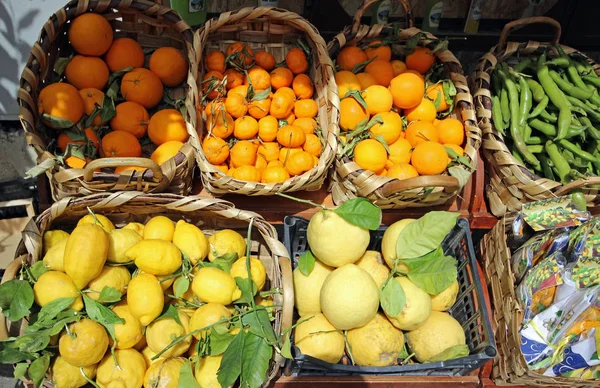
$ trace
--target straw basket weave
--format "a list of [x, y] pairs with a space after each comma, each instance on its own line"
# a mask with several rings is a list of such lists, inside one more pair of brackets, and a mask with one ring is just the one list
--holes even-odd
[[[546, 17], [533, 17], [515, 21], [507, 24], [502, 31], [498, 45], [494, 46], [480, 61], [478, 69], [473, 78], [472, 90], [476, 90], [474, 96], [478, 122], [483, 134], [483, 154], [487, 163], [490, 181], [486, 191], [492, 213], [497, 216], [501, 216], [508, 212], [519, 211], [523, 203], [546, 199], [567, 194], [574, 189], [582, 189], [589, 206], [597, 206], [599, 201], [598, 190], [589, 186], [598, 184], [598, 178], [581, 179], [564, 186], [558, 182], [537, 176], [515, 159], [504, 142], [502, 136], [494, 127], [492, 121], [492, 104], [490, 88], [490, 80], [491, 72], [499, 61], [508, 61], [518, 56], [520, 57], [549, 50], [550, 56], [557, 56], [556, 51], [551, 46], [558, 44], [561, 32], [560, 24], [556, 20]], [[507, 41], [508, 35], [512, 30], [535, 23], [542, 23], [550, 25], [556, 30], [553, 41], [549, 43], [543, 43], [532, 41], [521, 43]], [[595, 73], [600, 74], [600, 67], [583, 54], [570, 47], [561, 45], [566, 53], [576, 53], [587, 59], [593, 65]]]
[[[288, 50], [296, 45], [297, 39], [303, 39], [308, 45], [311, 51], [309, 76], [313, 83], [315, 91], [313, 97], [318, 104], [318, 114], [316, 120], [322, 134], [323, 149], [317, 165], [309, 171], [280, 183], [265, 184], [256, 182], [241, 181], [224, 174], [208, 161], [200, 145], [206, 130], [202, 116], [204, 112], [200, 105], [201, 84], [191, 90], [189, 99], [193, 100], [197, 108], [196, 115], [192, 114], [192, 123], [198, 131], [193, 143], [197, 150], [196, 156], [201, 172], [203, 185], [211, 193], [217, 195], [232, 193], [248, 195], [265, 195], [302, 190], [318, 190], [322, 185], [334, 157], [337, 146], [339, 115], [339, 100], [333, 72], [333, 65], [327, 54], [325, 42], [315, 27], [298, 14], [281, 9], [269, 7], [255, 7], [222, 13], [219, 18], [211, 19], [196, 33], [194, 47], [196, 58], [202, 58], [204, 53], [211, 50], [218, 50], [225, 52], [228, 46], [235, 41], [246, 42], [253, 51], [264, 50], [272, 54], [277, 62], [283, 61]], [[197, 80], [202, 80], [205, 73], [204, 64], [199, 60], [196, 67], [192, 71]]]
[[[425, 207], [446, 204], [453, 200], [462, 188], [457, 178], [448, 175], [424, 176], [403, 180], [376, 175], [374, 172], [363, 169], [349, 158], [338, 154], [335, 161], [335, 171], [331, 188], [334, 202], [338, 204], [355, 197], [365, 197], [383, 208]], [[443, 65], [446, 78], [451, 79], [457, 90], [454, 115], [465, 125], [466, 137], [465, 155], [474, 167], [477, 163], [478, 150], [481, 140], [481, 133], [476, 124], [476, 118], [471, 95], [460, 63], [449, 50], [434, 53], [436, 57]], [[360, 25], [360, 19], [364, 12], [377, 0], [366, 0], [354, 16], [354, 24], [346, 28], [328, 44], [329, 54], [333, 59], [346, 44], [365, 44], [391, 35], [395, 31], [392, 25], [378, 25], [370, 26]], [[401, 2], [408, 17], [409, 28], [401, 30], [396, 34], [400, 41], [406, 41], [422, 31], [413, 27], [410, 4], [403, 0]], [[438, 38], [426, 32], [426, 39], [418, 44], [426, 46]], [[471, 169], [461, 166], [468, 174], [472, 173]], [[392, 52], [397, 50], [397, 44], [392, 44]]]
[[[153, 49], [166, 46], [171, 46], [181, 49], [191, 60], [193, 36], [192, 30], [175, 11], [147, 0], [72, 0], [51, 16], [44, 26], [33, 48], [21, 77], [18, 98], [20, 120], [25, 131], [28, 144], [33, 147], [38, 157], [38, 165], [45, 166], [54, 199], [102, 192], [134, 190], [152, 193], [167, 192], [178, 194], [190, 193], [194, 164], [194, 154], [192, 145], [185, 144], [176, 156], [160, 166], [148, 158], [103, 158], [90, 162], [82, 169], [66, 168], [54, 162], [56, 158], [47, 148], [56, 131], [42, 126], [38, 109], [38, 94], [50, 80], [58, 57], [65, 58], [73, 52], [68, 42], [67, 32], [70, 22], [78, 16], [87, 12], [99, 13], [112, 23], [115, 38], [126, 37], [134, 39], [145, 49]], [[118, 174], [94, 171], [104, 168], [113, 168], [121, 166], [137, 166], [147, 169], [141, 172], [128, 171]], [[175, 96], [185, 97], [184, 89], [172, 91]], [[187, 129], [190, 133], [194, 131], [187, 114], [186, 121]], [[189, 72], [187, 83], [195, 84], [193, 75]]]
[[[276, 309], [273, 325], [277, 334], [291, 326], [293, 309], [293, 293], [291, 264], [287, 250], [277, 238], [277, 231], [259, 215], [252, 212], [236, 209], [233, 204], [219, 199], [199, 197], [183, 197], [171, 194], [155, 194], [151, 195], [139, 192], [121, 192], [110, 194], [96, 194], [81, 198], [66, 198], [54, 203], [51, 207], [29, 223], [22, 233], [22, 240], [15, 255], [15, 260], [8, 266], [2, 279], [3, 283], [16, 277], [23, 263], [31, 264], [42, 259], [42, 237], [45, 231], [52, 229], [72, 230], [80, 218], [88, 213], [88, 208], [98, 214], [105, 215], [118, 227], [130, 222], [146, 222], [149, 218], [160, 215], [166, 216], [175, 221], [183, 219], [199, 227], [208, 236], [221, 229], [233, 229], [246, 237], [249, 223], [252, 219], [253, 230], [251, 250], [252, 256], [259, 258], [266, 268], [267, 288], [282, 290], [273, 296]], [[0, 339], [21, 334], [26, 326], [26, 321], [8, 323], [0, 313]], [[271, 362], [268, 374], [268, 380], [272, 379], [283, 365], [284, 359], [277, 353]]]
[[480, 245], [485, 272], [486, 282], [491, 290], [492, 323], [498, 352], [498, 356], [493, 360], [492, 378], [498, 384], [517, 384], [531, 386], [593, 387], [598, 386], [598, 380], [583, 380], [575, 378], [557, 377], [549, 377], [529, 370], [526, 362], [520, 350], [521, 338], [519, 331], [523, 318], [523, 313], [515, 293], [515, 282], [510, 259], [512, 254], [506, 244], [506, 231], [510, 226], [515, 213], [512, 213], [499, 221], [489, 233], [485, 235]]

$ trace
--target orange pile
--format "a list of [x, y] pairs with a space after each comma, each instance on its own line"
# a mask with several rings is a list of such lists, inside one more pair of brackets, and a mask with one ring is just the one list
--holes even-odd
[[202, 147], [208, 161], [224, 173], [240, 180], [267, 183], [278, 183], [311, 170], [317, 163], [322, 150], [322, 140], [315, 132], [317, 125], [315, 119], [318, 113], [318, 103], [313, 99], [314, 87], [307, 73], [309, 68], [307, 55], [301, 48], [292, 48], [287, 52], [284, 63], [277, 67], [274, 56], [265, 51], [254, 52], [246, 43], [233, 42], [224, 53], [219, 51], [208, 52], [204, 59], [205, 74], [202, 86], [204, 93], [204, 103], [200, 108], [199, 114], [204, 116], [206, 135], [203, 140]]
[[[450, 148], [459, 155], [463, 155], [465, 135], [463, 124], [459, 120], [450, 117], [438, 120], [438, 115], [446, 117], [449, 109], [445, 94], [442, 83], [426, 84], [425, 77], [435, 62], [435, 57], [428, 48], [418, 47], [407, 55], [404, 62], [393, 58], [391, 48], [380, 41], [373, 41], [367, 47], [347, 46], [340, 51], [336, 59], [339, 69], [335, 76], [340, 98], [340, 129], [349, 133], [355, 131], [353, 137], [360, 139], [354, 146], [353, 159], [361, 168], [370, 170], [379, 175], [400, 179], [406, 179], [423, 175], [437, 175], [443, 173], [451, 160], [446, 148]], [[342, 142], [346, 141], [347, 134], [343, 134]]]
[[[85, 13], [73, 20], [68, 32], [69, 41], [76, 52], [66, 65], [64, 72], [65, 81], [47, 85], [39, 94], [38, 109], [46, 125], [57, 130], [57, 152], [62, 151], [67, 167], [82, 168], [99, 154], [103, 157], [142, 157], [140, 140], [147, 135], [156, 148], [150, 158], [160, 164], [175, 156], [189, 136], [181, 113], [174, 109], [157, 110], [157, 106], [163, 101], [164, 88], [178, 86], [187, 79], [188, 61], [179, 50], [169, 47], [158, 48], [150, 56], [147, 69], [143, 67], [146, 61], [143, 49], [135, 40], [128, 38], [114, 38], [113, 30], [106, 18], [94, 13]], [[115, 81], [108, 85], [110, 73], [123, 72], [121, 82], [117, 80], [119, 74], [114, 75]], [[132, 167], [117, 167], [116, 172], [142, 168]], [[125, 100], [114, 106], [114, 97]], [[104, 134], [100, 142], [98, 137], [100, 133]], [[148, 110], [156, 110], [151, 116]]]

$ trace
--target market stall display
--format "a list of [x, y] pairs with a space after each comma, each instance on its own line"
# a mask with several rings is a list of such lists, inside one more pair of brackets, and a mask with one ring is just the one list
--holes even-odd
[[231, 203], [217, 199], [169, 195], [148, 195], [137, 191], [62, 199], [30, 223], [25, 230], [14, 262], [7, 268], [0, 287], [3, 296], [1, 329], [3, 345], [0, 355], [1, 362], [16, 363], [15, 377], [32, 381], [37, 388], [45, 379], [59, 387], [72, 380], [72, 386], [81, 386], [93, 378], [102, 387], [125, 380], [130, 387], [153, 387], [160, 378], [193, 387], [193, 383], [230, 385], [238, 380], [256, 388], [276, 376], [283, 362], [284, 330], [290, 328], [293, 303], [290, 263], [286, 249], [278, 240], [276, 230], [257, 214], [234, 208]]
[[337, 147], [339, 104], [331, 62], [328, 58], [324, 40], [310, 23], [297, 14], [277, 8], [257, 7], [222, 13], [219, 18], [210, 20], [195, 35], [195, 55], [202, 59], [192, 69], [199, 83], [188, 91], [196, 109], [192, 114], [192, 124], [196, 127], [197, 135], [192, 137], [196, 145], [196, 155], [204, 187], [212, 194], [219, 195], [230, 193], [249, 195], [265, 195], [302, 190], [317, 190], [322, 186]]
[[[560, 37], [560, 25], [552, 18], [536, 17], [511, 22], [505, 26], [497, 46], [493, 47], [481, 60], [473, 81], [473, 86], [478, 117], [483, 133], [483, 153], [490, 168], [490, 182], [487, 192], [492, 213], [498, 216], [520, 209], [523, 203], [564, 195], [576, 190], [584, 193], [590, 206], [595, 206], [597, 201], [598, 167], [600, 161], [596, 143], [600, 140], [600, 133], [597, 128], [600, 122], [598, 89], [600, 71], [595, 63], [582, 53], [572, 48], [558, 44]], [[507, 41], [509, 33], [514, 29], [533, 23], [543, 23], [551, 25], [555, 30], [554, 41], [550, 43], [530, 42], [520, 43]]]
[[[340, 96], [340, 127], [342, 134], [336, 157], [335, 168], [331, 188], [335, 204], [339, 204], [350, 198], [365, 197], [383, 208], [394, 208], [432, 206], [449, 203], [467, 182], [477, 163], [477, 151], [481, 140], [470, 93], [460, 63], [441, 40], [410, 25], [409, 29], [399, 29], [393, 25], [375, 25], [371, 27], [360, 25], [360, 18], [374, 1], [365, 1], [355, 15], [354, 24], [335, 37], [328, 45], [330, 57], [336, 60], [336, 79]], [[410, 16], [410, 4], [401, 2]]]
[[55, 13], [45, 25], [22, 74], [18, 96], [21, 122], [29, 143], [38, 155], [38, 164], [29, 174], [36, 175], [45, 173], [50, 181], [53, 199], [103, 192], [131, 190], [185, 194], [190, 193], [194, 164], [193, 148], [187, 140], [195, 128], [191, 127], [185, 95], [186, 83], [196, 83], [188, 70], [193, 60], [193, 32], [175, 11], [146, 0], [107, 2], [72, 0]]

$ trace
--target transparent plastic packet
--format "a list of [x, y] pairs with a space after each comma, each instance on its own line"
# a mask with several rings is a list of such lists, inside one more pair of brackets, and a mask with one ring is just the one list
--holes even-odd
[[511, 267], [515, 276], [515, 284], [519, 285], [529, 270], [533, 267], [542, 259], [556, 252], [566, 253], [569, 243], [569, 228], [561, 228], [553, 230], [537, 233], [527, 241], [518, 249], [514, 253], [511, 258]]
[[579, 289], [594, 287], [600, 284], [600, 219], [596, 217], [577, 228], [571, 235], [569, 244], [568, 265], [571, 279], [573, 280]]

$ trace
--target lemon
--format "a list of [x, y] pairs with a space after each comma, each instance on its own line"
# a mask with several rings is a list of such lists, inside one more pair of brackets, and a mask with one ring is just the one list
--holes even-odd
[[38, 279], [33, 288], [35, 301], [38, 305], [42, 307], [59, 298], [76, 298], [72, 305], [69, 307], [79, 312], [83, 307], [83, 303], [82, 298], [71, 278], [65, 273], [57, 271], [48, 271], [41, 275]]
[[127, 269], [122, 266], [104, 266], [104, 267], [99, 275], [88, 283], [88, 289], [95, 292], [87, 292], [87, 296], [97, 301], [101, 292], [104, 287], [113, 287], [123, 295], [127, 292], [126, 288], [131, 279], [131, 275]]
[[208, 240], [201, 230], [197, 227], [182, 220], [177, 222], [173, 236], [173, 242], [183, 253], [187, 255], [193, 265], [203, 260], [208, 256], [209, 246]]
[[56, 243], [48, 250], [43, 258], [44, 265], [50, 270], [64, 272], [64, 254], [66, 246], [68, 240], [66, 238]]
[[404, 336], [402, 331], [393, 326], [382, 313], [377, 313], [373, 319], [363, 327], [352, 329], [347, 332], [348, 347], [353, 356], [355, 363], [360, 366], [391, 366], [396, 362], [398, 357], [404, 346]]
[[320, 294], [322, 286], [326, 278], [326, 277], [335, 269], [322, 263], [317, 259], [312, 270], [308, 277], [300, 272], [299, 268], [294, 269], [293, 274], [294, 297], [296, 307], [300, 316], [317, 314], [321, 313]]
[[431, 312], [431, 299], [429, 295], [414, 284], [406, 277], [401, 276], [394, 278], [401, 286], [403, 288], [406, 298], [405, 306], [397, 316], [393, 317], [387, 316], [393, 325], [402, 330], [414, 330], [420, 327], [427, 319]]
[[424, 323], [418, 329], [408, 332], [406, 336], [408, 345], [418, 361], [424, 362], [438, 355], [447, 349], [453, 346], [464, 345], [466, 344], [465, 334], [459, 322], [447, 313], [434, 311]]
[[[389, 266], [391, 269], [397, 257], [397, 243], [398, 237], [404, 228], [408, 225], [415, 221], [415, 219], [403, 219], [394, 223], [387, 228], [383, 236], [381, 248], [383, 257], [388, 266]], [[403, 272], [407, 272], [408, 268], [404, 265], [402, 265], [395, 269], [401, 269]]]
[[355, 264], [360, 268], [368, 272], [373, 278], [378, 288], [379, 288], [384, 281], [390, 276], [390, 269], [386, 266], [381, 254], [376, 251], [372, 251], [368, 250]]
[[[257, 285], [259, 291], [263, 289], [266, 281], [266, 270], [262, 262], [258, 258], [251, 257], [250, 262], [251, 274], [253, 282]], [[234, 262], [230, 270], [230, 274], [233, 278], [238, 277], [245, 279], [248, 278], [248, 273], [246, 265], [246, 257], [244, 256]]]
[[459, 291], [459, 285], [457, 280], [450, 286], [439, 294], [435, 296], [431, 295], [432, 311], [445, 311], [454, 305]]
[[172, 220], [164, 216], [157, 216], [152, 218], [148, 221], [144, 227], [143, 234], [143, 239], [154, 239], [165, 240], [171, 242], [173, 239], [174, 230], [175, 228]]
[[338, 267], [356, 262], [365, 252], [369, 243], [370, 237], [368, 230], [351, 224], [333, 211], [329, 210], [325, 210], [319, 212], [312, 217], [308, 225], [307, 234], [308, 243], [313, 254], [321, 261], [325, 264], [334, 267]]
[[223, 355], [219, 355], [217, 356], [208, 356], [204, 357], [199, 360], [198, 365], [195, 372], [195, 377], [200, 387], [205, 388], [221, 388], [219, 381], [218, 383], [217, 373], [220, 367]]
[[61, 230], [51, 230], [45, 232], [43, 236], [43, 254], [45, 255], [53, 246], [62, 241], [67, 239], [69, 237], [69, 233]]
[[225, 305], [229, 304], [241, 297], [241, 292], [232, 276], [220, 269], [212, 267], [205, 267], [199, 269], [193, 280], [192, 285], [193, 293], [197, 296], [199, 300], [206, 303], [211, 302], [219, 303]]
[[142, 386], [146, 369], [146, 363], [143, 356], [137, 351], [133, 349], [124, 349], [114, 351], [117, 361], [116, 365], [111, 353], [107, 354], [98, 365], [96, 381], [101, 388], [107, 387], [108, 388], [116, 387], [131, 388], [137, 388]]
[[161, 314], [164, 304], [164, 297], [162, 289], [157, 278], [153, 275], [144, 273], [146, 274], [139, 274], [131, 280], [128, 286], [127, 303], [133, 315], [138, 318], [142, 326], [146, 326]]
[[70, 325], [68, 331], [63, 332], [59, 340], [59, 353], [67, 363], [77, 367], [84, 367], [96, 364], [101, 360], [108, 347], [109, 341], [108, 336], [103, 326], [96, 322], [88, 318], [84, 318]]
[[157, 360], [152, 360], [156, 355], [157, 353], [153, 351], [152, 350], [149, 346], [146, 346], [146, 347], [142, 349], [141, 353], [145, 360], [146, 366], [146, 368], [148, 368], [154, 363], [160, 360], [164, 360], [163, 356], [156, 359]]
[[334, 327], [340, 330], [347, 330], [363, 326], [369, 322], [375, 315], [379, 307], [379, 291], [371, 275], [353, 264], [348, 264], [335, 270], [327, 276], [321, 289], [320, 298], [321, 308], [325, 316]]
[[108, 233], [115, 229], [114, 225], [108, 218], [103, 215], [99, 214], [93, 214], [95, 215], [88, 214], [80, 219], [77, 224], [77, 226], [84, 224], [93, 224], [97, 225], [101, 227]]
[[152, 364], [146, 372], [144, 379], [144, 388], [178, 388], [181, 368], [185, 364], [185, 359], [180, 357], [173, 358], [166, 358]]
[[[171, 278], [171, 275], [165, 275], [159, 276], [155, 275], [159, 281], [160, 284], [163, 291], [167, 291], [172, 284], [173, 284], [176, 279], [177, 278]], [[141, 274], [146, 273], [140, 269], [139, 273]], [[162, 280], [165, 279], [167, 280]]]
[[130, 260], [134, 260], [137, 267], [147, 273], [155, 275], [169, 275], [178, 270], [182, 264], [182, 258], [181, 251], [172, 242], [154, 239], [146, 239], [141, 241], [126, 251], [125, 256]]
[[271, 315], [274, 317], [275, 313], [276, 313], [277, 309], [273, 300], [267, 297], [263, 298], [259, 295], [255, 297], [255, 305], [265, 307], [266, 311]]
[[126, 303], [122, 303], [112, 308], [112, 310], [116, 315], [124, 320], [124, 323], [120, 324], [114, 324], [114, 329], [116, 341], [116, 349], [128, 349], [135, 346], [144, 338], [142, 332], [142, 326], [139, 320], [131, 312], [129, 307]]
[[230, 253], [237, 253], [237, 258], [245, 256], [246, 252], [246, 241], [240, 234], [233, 230], [229, 229], [223, 229], [208, 237], [209, 249], [208, 257], [210, 262], [212, 262], [218, 257]]
[[[80, 371], [80, 367], [74, 366], [66, 362], [64, 358], [59, 355], [56, 358], [51, 368], [51, 377], [55, 387], [58, 388], [77, 388], [82, 387], [88, 383]], [[84, 367], [83, 371], [89, 379], [93, 379], [96, 375], [97, 364]]]
[[[178, 312], [179, 319], [181, 323], [176, 322], [173, 318], [164, 318], [153, 322], [146, 328], [146, 338], [148, 346], [156, 353], [160, 352], [170, 344], [174, 338], [183, 336], [190, 332], [190, 328], [189, 319], [187, 315], [181, 312]], [[188, 336], [161, 355], [165, 357], [172, 357], [184, 354], [188, 349], [191, 343], [192, 337]]]
[[311, 356], [330, 363], [337, 363], [343, 355], [345, 346], [344, 337], [326, 318], [323, 314], [318, 314], [311, 316], [306, 316], [302, 317], [301, 322], [294, 330], [294, 340], [295, 344], [303, 354]]
[[127, 229], [136, 231], [139, 235], [143, 237], [144, 228], [145, 228], [144, 224], [143, 224], [136, 222], [131, 222], [127, 224], [121, 229]]
[[90, 281], [98, 276], [103, 268], [108, 255], [109, 239], [108, 234], [100, 226], [88, 223], [81, 223], [81, 220], [79, 225], [75, 228], [69, 237], [65, 248], [64, 261], [64, 267], [65, 271], [79, 289], [83, 289]]
[[[190, 324], [190, 330], [191, 332], [210, 326], [223, 319], [230, 318], [232, 313], [223, 305], [218, 303], [207, 303], [198, 308], [191, 317]], [[202, 331], [194, 333], [193, 335], [196, 339], [205, 338], [206, 334], [210, 332], [210, 328]], [[218, 325], [226, 328], [229, 326], [227, 322], [225, 322]]]
[[[145, 338], [146, 337], [142, 335], [142, 336], [138, 342], [133, 346], [134, 349], [139, 351], [140, 352], [145, 348], [147, 347], [147, 343]], [[124, 302], [120, 303], [123, 304]]]
[[127, 263], [131, 260], [125, 256], [125, 252], [130, 248], [143, 239], [138, 233], [130, 229], [114, 229], [109, 235], [109, 248], [107, 257], [107, 261], [113, 263]]

